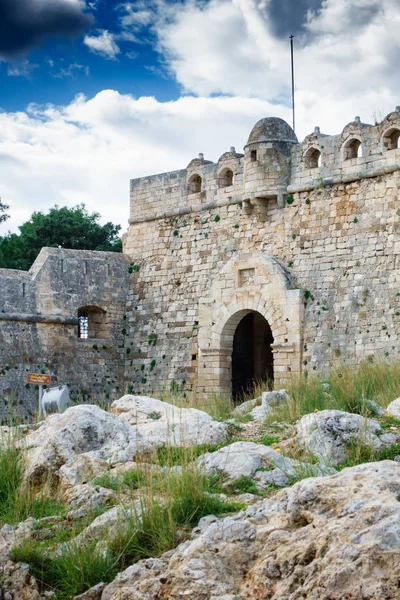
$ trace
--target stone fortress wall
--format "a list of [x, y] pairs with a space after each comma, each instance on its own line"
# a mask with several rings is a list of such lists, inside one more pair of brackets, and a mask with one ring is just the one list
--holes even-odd
[[[0, 399], [0, 417], [4, 417], [11, 412], [19, 412], [18, 403], [23, 402], [25, 413], [37, 408], [38, 393], [34, 386], [26, 386], [27, 372], [50, 373], [53, 377], [53, 384], [69, 384], [73, 396], [88, 398], [93, 393], [105, 399], [124, 390], [125, 335], [123, 334], [125, 301], [129, 282], [129, 258], [117, 253], [80, 251], [51, 248], [44, 248], [41, 252], [29, 272], [14, 270], [0, 269]], [[89, 315], [90, 338], [78, 337], [78, 309]]]
[[[267, 367], [262, 355], [268, 356], [277, 387], [304, 370], [322, 372], [338, 357], [356, 362], [368, 356], [398, 358], [400, 347], [400, 108], [376, 125], [363, 124], [358, 117], [336, 136], [323, 135], [318, 128], [300, 144], [288, 124], [277, 118], [264, 118], [255, 125], [241, 155], [233, 147], [214, 164], [200, 155], [183, 170], [131, 180], [130, 228], [124, 238], [124, 254], [44, 248], [29, 272], [0, 270], [0, 396], [7, 402], [18, 396], [27, 406], [36, 400], [36, 390], [24, 388], [27, 371], [52, 372], [58, 383], [69, 383], [74, 393], [115, 397], [127, 390], [156, 396], [162, 388], [198, 393], [231, 392], [235, 373], [250, 366], [257, 374]], [[89, 316], [88, 339], [79, 338], [78, 320], [79, 309]]]
[[149, 393], [161, 385], [206, 391], [229, 391], [232, 377], [232, 344], [238, 324], [249, 311], [260, 313], [269, 323], [273, 336], [274, 375], [278, 385], [302, 370], [324, 371], [337, 357], [358, 361], [368, 355], [394, 357], [399, 356], [400, 314], [400, 148], [400, 108], [376, 125], [363, 124], [358, 117], [338, 135], [326, 136], [317, 129], [300, 144], [291, 128], [281, 119], [262, 119], [253, 129], [242, 155], [233, 148], [213, 164], [200, 155], [184, 170], [132, 180], [130, 226], [124, 247], [137, 267], [128, 299], [129, 334], [136, 350], [126, 365], [125, 378]]

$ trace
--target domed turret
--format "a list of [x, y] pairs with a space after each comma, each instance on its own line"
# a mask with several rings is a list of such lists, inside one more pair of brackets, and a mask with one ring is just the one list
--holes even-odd
[[287, 122], [280, 118], [274, 117], [267, 117], [258, 121], [253, 128], [248, 138], [247, 145], [255, 143], [266, 142], [288, 142], [297, 143], [298, 141], [295, 133], [291, 127], [289, 126]]
[[296, 135], [292, 128], [283, 119], [275, 117], [268, 117], [258, 121], [252, 129], [245, 147], [244, 170], [244, 182], [245, 192], [249, 199], [254, 198], [278, 198], [278, 205], [282, 205], [283, 194], [289, 182], [290, 177], [291, 157], [293, 145], [298, 143]]

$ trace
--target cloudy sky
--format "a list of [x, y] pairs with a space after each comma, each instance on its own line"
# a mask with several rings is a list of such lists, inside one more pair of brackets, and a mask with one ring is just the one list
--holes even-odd
[[47, 211], [53, 204], [72, 206], [83, 201], [91, 211], [100, 211], [103, 221], [110, 220], [127, 228], [130, 178], [183, 168], [199, 152], [214, 161], [232, 145], [241, 150], [254, 123], [263, 116], [280, 116], [290, 122], [290, 34], [295, 35], [297, 135], [301, 139], [319, 125], [324, 133], [337, 133], [358, 114], [365, 123], [381, 119], [400, 102], [400, 0], [135, 0], [0, 0], [0, 198], [10, 206], [11, 219], [0, 227], [0, 235], [17, 228], [35, 210]]

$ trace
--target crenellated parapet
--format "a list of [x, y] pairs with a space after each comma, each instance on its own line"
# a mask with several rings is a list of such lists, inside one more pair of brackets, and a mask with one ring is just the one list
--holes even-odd
[[374, 177], [400, 169], [400, 106], [376, 125], [364, 123], [357, 117], [345, 126], [342, 132], [336, 135], [323, 134], [318, 126], [299, 143], [293, 130], [283, 119], [272, 117], [261, 119], [252, 129], [244, 149], [244, 154], [238, 153], [233, 147], [222, 155], [216, 163], [205, 159], [203, 153], [190, 161], [186, 169], [158, 175], [131, 180], [131, 206], [130, 223], [132, 224], [204, 211], [214, 207], [243, 203], [245, 215], [255, 213], [262, 221], [267, 214], [272, 202], [279, 208], [285, 207], [285, 197], [296, 192], [311, 190], [321, 186], [354, 181]]
[[288, 193], [293, 193], [299, 191], [306, 191], [322, 185], [344, 183], [377, 176], [400, 169], [400, 150], [399, 146], [400, 130], [400, 106], [390, 114], [380, 123], [373, 125], [361, 122], [360, 117], [356, 117], [353, 121], [345, 126], [341, 134], [329, 136], [321, 133], [318, 127], [298, 145], [293, 149], [291, 177]]

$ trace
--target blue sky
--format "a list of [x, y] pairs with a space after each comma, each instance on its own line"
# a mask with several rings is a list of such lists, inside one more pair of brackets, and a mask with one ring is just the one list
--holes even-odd
[[[104, 89], [115, 89], [124, 94], [131, 94], [135, 96], [154, 95], [161, 101], [170, 100], [179, 96], [179, 86], [163, 64], [160, 56], [155, 50], [155, 41], [150, 26], [143, 27], [137, 40], [118, 39], [115, 43], [120, 51], [114, 57], [112, 51], [107, 49], [94, 51], [84, 42], [85, 38], [101, 38], [101, 32], [106, 31], [114, 38], [119, 36], [123, 33], [122, 19], [128, 15], [124, 5], [108, 0], [98, 0], [98, 3], [89, 3], [78, 12], [76, 21], [80, 14], [88, 17], [77, 30], [74, 22], [70, 23], [71, 33], [64, 31], [57, 34], [58, 24], [54, 23], [54, 35], [49, 31], [34, 40], [27, 47], [22, 40], [20, 46], [7, 51], [3, 50], [3, 62], [0, 62], [0, 107], [4, 110], [23, 110], [30, 102], [62, 104], [68, 103], [76, 94], [81, 93], [91, 96]], [[10, 0], [22, 7], [28, 4], [28, 0]], [[45, 0], [56, 5], [64, 3], [56, 0]], [[0, 23], [1, 21], [2, 0], [0, 0]]]
[[325, 133], [338, 133], [358, 114], [366, 123], [382, 118], [400, 103], [399, 85], [400, 43], [400, 4], [398, 0], [134, 0], [0, 0], [0, 196], [10, 207], [11, 219], [0, 227], [0, 235], [15, 229], [35, 210], [46, 210], [55, 204], [72, 206], [80, 202], [126, 228], [129, 210], [129, 178], [185, 167], [200, 151], [213, 161], [233, 144], [241, 150], [253, 124], [261, 117], [275, 115], [290, 121], [290, 74], [289, 33], [295, 34], [297, 131], [300, 140], [318, 124]]

